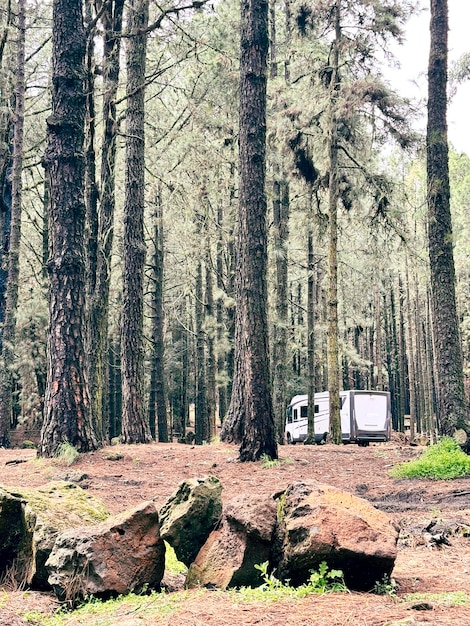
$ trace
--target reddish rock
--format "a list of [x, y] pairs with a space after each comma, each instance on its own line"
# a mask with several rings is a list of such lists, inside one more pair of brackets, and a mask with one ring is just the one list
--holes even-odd
[[260, 573], [254, 566], [269, 560], [276, 523], [276, 502], [271, 498], [261, 498], [253, 496], [249, 498], [238, 497], [229, 502], [224, 512], [220, 526], [212, 532], [189, 569], [185, 585], [190, 588], [199, 586], [214, 587], [225, 589], [230, 587], [255, 586], [261, 584]]
[[104, 596], [118, 594], [125, 594], [134, 590], [138, 591], [145, 588], [154, 589], [159, 587], [164, 573], [165, 557], [165, 546], [160, 534], [158, 513], [153, 503], [144, 503], [131, 510], [113, 517], [97, 525], [72, 529], [62, 533], [58, 536], [46, 565], [50, 573], [49, 582], [59, 598], [71, 601], [86, 595]]
[[374, 583], [392, 572], [397, 554], [398, 530], [387, 516], [368, 502], [349, 493], [314, 481], [293, 483], [281, 497], [275, 567], [275, 575], [282, 580], [288, 580], [295, 586], [308, 580], [310, 571], [317, 568], [322, 561], [326, 561], [330, 569], [339, 569], [343, 571], [345, 581], [349, 589], [368, 590], [374, 588]]

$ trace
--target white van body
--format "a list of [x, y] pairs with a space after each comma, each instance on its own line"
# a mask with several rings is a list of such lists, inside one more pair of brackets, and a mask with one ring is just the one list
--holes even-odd
[[[340, 412], [343, 443], [357, 443], [361, 445], [367, 445], [372, 441], [381, 442], [390, 440], [391, 430], [391, 412], [390, 393], [382, 391], [360, 390], [340, 391]], [[308, 395], [298, 395], [293, 397], [288, 407], [285, 434], [287, 443], [303, 442], [307, 436], [307, 427]], [[329, 392], [315, 393], [314, 430], [316, 443], [324, 442], [329, 432]]]

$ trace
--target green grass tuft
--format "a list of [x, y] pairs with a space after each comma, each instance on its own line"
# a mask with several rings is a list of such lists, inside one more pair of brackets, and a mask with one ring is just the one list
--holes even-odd
[[428, 602], [434, 605], [443, 606], [464, 606], [470, 603], [470, 596], [464, 592], [442, 592], [440, 593], [419, 593], [407, 594], [400, 600], [404, 602], [412, 602], [416, 603], [421, 602]]
[[58, 463], [63, 465], [70, 466], [74, 464], [79, 458], [80, 454], [74, 446], [68, 442], [64, 440], [58, 447], [54, 456]]
[[463, 452], [457, 442], [451, 438], [443, 438], [438, 443], [427, 448], [418, 459], [406, 462], [396, 466], [390, 472], [393, 477], [398, 478], [427, 478], [437, 480], [449, 480], [463, 476], [470, 475], [470, 457]]

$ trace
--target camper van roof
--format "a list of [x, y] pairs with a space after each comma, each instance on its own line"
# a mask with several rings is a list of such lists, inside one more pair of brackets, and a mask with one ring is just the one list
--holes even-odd
[[306, 401], [308, 400], [308, 396], [305, 394], [301, 395], [297, 395], [295, 396], [291, 399], [290, 406], [291, 406], [298, 403], [302, 401]]

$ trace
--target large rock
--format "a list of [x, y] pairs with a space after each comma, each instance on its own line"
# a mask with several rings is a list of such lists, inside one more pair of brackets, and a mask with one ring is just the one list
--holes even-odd
[[371, 590], [375, 582], [392, 573], [397, 553], [398, 530], [387, 516], [366, 501], [351, 494], [315, 481], [293, 483], [281, 497], [279, 509], [279, 526], [277, 543], [276, 576], [282, 580], [290, 580], [292, 585], [298, 585], [308, 580], [310, 570], [316, 569], [322, 561], [326, 561], [330, 569], [339, 569], [343, 571], [346, 584], [350, 589]]
[[160, 511], [160, 525], [162, 538], [172, 546], [178, 559], [187, 566], [193, 562], [200, 549], [220, 519], [222, 511], [222, 500], [221, 496], [222, 486], [218, 478], [209, 475], [209, 477], [189, 479], [182, 482]]
[[109, 514], [105, 506], [101, 501], [74, 484], [59, 481], [50, 483], [38, 488], [13, 488], [4, 487], [0, 489], [0, 576], [8, 571], [18, 583], [25, 584], [37, 589], [48, 589], [48, 574], [45, 565], [58, 533], [74, 526], [94, 524], [107, 518]]
[[187, 588], [202, 586], [225, 589], [229, 587], [256, 586], [261, 584], [260, 572], [254, 566], [269, 560], [276, 524], [277, 505], [273, 498], [245, 497], [238, 496], [226, 506], [220, 526], [212, 532], [188, 571], [186, 582]]
[[159, 588], [164, 573], [165, 557], [165, 546], [160, 534], [158, 512], [152, 502], [142, 504], [131, 510], [112, 517], [97, 525], [72, 529], [60, 534], [57, 538], [46, 565], [50, 573], [49, 582], [60, 599], [71, 602], [86, 595], [107, 596], [118, 594], [125, 594], [133, 590], [138, 591], [146, 588], [153, 589]]

